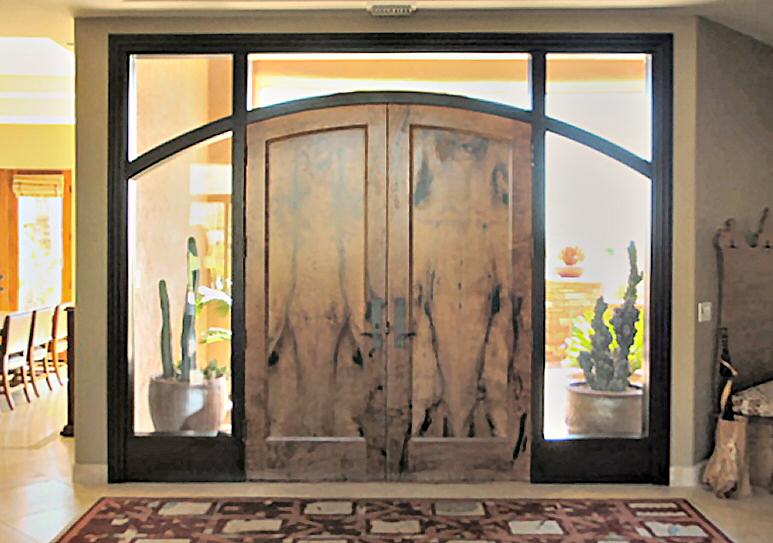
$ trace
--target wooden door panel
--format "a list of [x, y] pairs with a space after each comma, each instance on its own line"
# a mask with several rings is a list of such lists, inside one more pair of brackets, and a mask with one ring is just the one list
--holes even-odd
[[530, 127], [524, 123], [473, 112], [426, 106], [389, 106], [389, 214], [389, 279], [390, 321], [395, 324], [389, 351], [389, 474], [395, 478], [434, 480], [528, 479], [527, 435], [531, 354], [531, 272], [532, 268]]
[[386, 122], [384, 106], [356, 106], [302, 113], [253, 125], [248, 129], [246, 306], [247, 320], [247, 468], [250, 478], [273, 479], [379, 479], [385, 477], [385, 379], [382, 319], [385, 294], [385, 146]]

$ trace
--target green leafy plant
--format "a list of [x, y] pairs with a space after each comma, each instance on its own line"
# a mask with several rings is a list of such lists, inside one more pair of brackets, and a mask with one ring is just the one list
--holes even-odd
[[223, 377], [227, 372], [227, 368], [218, 364], [217, 360], [211, 360], [208, 364], [202, 371], [202, 373], [205, 379], [213, 379]]
[[[226, 292], [208, 287], [201, 286], [197, 298], [197, 314], [199, 314], [207, 307], [211, 306], [217, 314], [226, 317], [230, 317], [232, 306], [232, 297]], [[206, 344], [210, 344], [225, 341], [230, 341], [232, 338], [232, 330], [228, 328], [212, 326], [208, 328], [202, 335], [199, 343]]]
[[[638, 332], [636, 324], [639, 320], [640, 312], [636, 307], [637, 287], [644, 275], [638, 270], [636, 246], [631, 241], [628, 250], [630, 271], [622, 305], [614, 308], [612, 316], [609, 320], [610, 327], [603, 318], [608, 306], [602, 295], [596, 302], [591, 322], [590, 349], [579, 350], [578, 359], [588, 385], [591, 389], [601, 391], [624, 392], [628, 387], [632, 368], [629, 359]], [[612, 346], [613, 340], [616, 340], [617, 346]]]

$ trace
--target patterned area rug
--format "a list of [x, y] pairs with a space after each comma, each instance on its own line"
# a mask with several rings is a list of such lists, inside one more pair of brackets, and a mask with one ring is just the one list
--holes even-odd
[[60, 539], [59, 543], [229, 543], [237, 542], [318, 543], [395, 543], [399, 542], [444, 543], [527, 542], [534, 543], [575, 542], [618, 543], [625, 542], [731, 542], [686, 500], [632, 500], [522, 499], [440, 500], [394, 499], [317, 500], [282, 498], [103, 498]]

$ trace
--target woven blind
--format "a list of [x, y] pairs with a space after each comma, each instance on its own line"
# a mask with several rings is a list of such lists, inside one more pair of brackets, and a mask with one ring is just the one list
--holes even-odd
[[13, 180], [13, 191], [16, 197], [62, 197], [64, 194], [64, 176], [60, 174], [15, 174]]

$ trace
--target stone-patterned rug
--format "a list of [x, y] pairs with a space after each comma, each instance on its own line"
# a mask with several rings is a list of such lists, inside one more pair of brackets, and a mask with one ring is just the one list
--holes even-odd
[[512, 543], [594, 542], [598, 543], [645, 542], [731, 542], [686, 500], [614, 499], [476, 499], [454, 500], [404, 499], [329, 499], [321, 500], [280, 498], [102, 498], [60, 539], [58, 543], [271, 543], [465, 543], [505, 542]]

